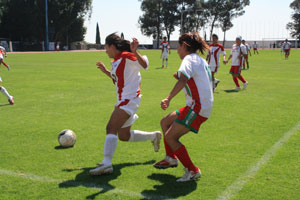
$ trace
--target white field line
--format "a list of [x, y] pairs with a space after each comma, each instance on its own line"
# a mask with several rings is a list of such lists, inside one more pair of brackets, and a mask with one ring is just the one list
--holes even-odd
[[120, 194], [124, 196], [130, 197], [134, 197], [152, 199], [159, 199], [170, 200], [174, 198], [160, 195], [156, 195], [143, 193], [143, 194], [136, 192], [114, 188], [110, 186], [106, 185], [100, 185], [91, 183], [75, 181], [54, 179], [49, 177], [39, 176], [32, 174], [19, 173], [8, 170], [0, 169], [0, 174], [3, 175], [20, 178], [27, 179], [33, 181], [45, 183], [54, 183], [59, 184], [67, 181], [66, 186], [81, 186], [99, 190], [100, 189], [104, 190], [108, 190], [108, 191], [104, 193], [116, 194]]
[[238, 194], [241, 189], [250, 181], [253, 179], [256, 174], [260, 169], [261, 168], [270, 161], [270, 160], [283, 145], [288, 142], [288, 141], [300, 128], [300, 122], [298, 122], [298, 124], [294, 127], [288, 131], [284, 133], [282, 137], [267, 151], [265, 153], [260, 159], [258, 162], [253, 165], [243, 174], [237, 179], [234, 181], [232, 185], [228, 186], [223, 192], [217, 199], [218, 200], [228, 200], [232, 198], [237, 194]]

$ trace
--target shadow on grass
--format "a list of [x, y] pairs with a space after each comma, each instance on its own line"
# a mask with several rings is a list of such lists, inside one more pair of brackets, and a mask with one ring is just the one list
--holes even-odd
[[241, 91], [239, 90], [232, 89], [230, 90], [223, 90], [227, 93], [236, 93]]
[[68, 147], [64, 147], [59, 145], [55, 147], [54, 148], [54, 149], [59, 150], [66, 149], [73, 148], [73, 146]]
[[93, 176], [89, 174], [89, 170], [93, 169], [95, 167], [91, 168], [69, 169], [65, 169], [62, 171], [70, 172], [80, 170], [78, 171], [82, 171], [78, 174], [77, 174], [74, 180], [68, 180], [61, 183], [59, 185], [60, 188], [65, 188], [83, 186], [83, 187], [94, 188], [99, 189], [100, 191], [90, 195], [85, 198], [88, 199], [94, 199], [99, 195], [108, 192], [108, 191], [116, 189], [114, 185], [113, 187], [109, 182], [114, 180], [118, 178], [121, 174], [121, 169], [125, 167], [130, 167], [140, 165], [149, 165], [154, 163], [156, 161], [152, 160], [151, 160], [143, 163], [135, 162], [137, 163], [125, 163], [113, 165], [114, 170], [112, 174], [103, 175], [99, 176]]
[[6, 104], [0, 104], [0, 107], [7, 106], [11, 105], [8, 103]]
[[175, 181], [178, 179], [174, 175], [155, 173], [147, 177], [150, 179], [155, 180], [160, 182], [162, 184], [160, 184], [153, 186], [154, 190], [145, 190], [141, 193], [145, 198], [142, 200], [151, 199], [168, 199], [172, 198], [177, 199], [175, 198], [183, 197], [189, 194], [195, 190], [197, 189], [197, 182], [194, 181], [181, 183]]

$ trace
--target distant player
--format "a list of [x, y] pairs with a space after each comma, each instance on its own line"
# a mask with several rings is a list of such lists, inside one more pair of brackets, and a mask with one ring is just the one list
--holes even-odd
[[220, 81], [221, 80], [216, 79], [214, 75], [218, 72], [218, 69], [220, 65], [220, 55], [222, 52], [223, 58], [223, 62], [225, 62], [226, 58], [226, 53], [223, 47], [219, 42], [218, 44], [218, 36], [215, 34], [213, 34], [212, 37], [213, 43], [209, 45], [210, 49], [209, 48], [208, 54], [206, 59], [211, 69], [212, 78], [213, 90], [215, 90], [215, 89]]
[[161, 42], [160, 46], [162, 53], [161, 51], [162, 64], [162, 68], [164, 68], [164, 60], [166, 60], [166, 68], [168, 68], [168, 59], [169, 51], [170, 47], [168, 41], [167, 42], [167, 37], [163, 37], [163, 41]]
[[205, 122], [210, 115], [213, 103], [213, 97], [211, 75], [207, 62], [198, 55], [198, 51], [202, 54], [210, 48], [203, 39], [199, 36], [199, 33], [186, 33], [180, 36], [177, 51], [182, 62], [178, 71], [174, 76], [178, 80], [166, 98], [161, 101], [161, 108], [164, 110], [168, 108], [173, 98], [182, 90], [184, 90], [187, 105], [165, 116], [161, 121], [161, 125], [164, 135], [164, 141], [166, 153], [166, 157], [162, 160], [154, 164], [154, 168], [164, 169], [172, 167], [177, 167], [179, 160], [185, 168], [185, 175], [176, 182], [181, 182], [192, 181], [200, 178], [201, 174], [200, 169], [194, 165], [190, 158], [186, 148], [180, 141], [179, 143], [180, 138], [190, 132], [198, 133], [201, 124]]
[[247, 69], [249, 69], [250, 65], [249, 67], [248, 55], [250, 51], [249, 45], [245, 43], [247, 42], [244, 40], [242, 40], [242, 44], [245, 46], [247, 54], [246, 52], [246, 55], [244, 55], [243, 64], [243, 68], [245, 71], [245, 62], [247, 65]]
[[106, 135], [104, 147], [104, 159], [96, 168], [89, 171], [90, 175], [96, 175], [109, 174], [113, 172], [112, 159], [117, 146], [118, 138], [122, 141], [132, 142], [145, 141], [151, 141], [154, 146], [154, 151], [158, 151], [160, 143], [161, 135], [160, 131], [151, 132], [147, 132], [136, 130], [131, 130], [132, 125], [138, 117], [136, 113], [139, 107], [141, 99], [140, 88], [141, 77], [140, 70], [142, 69], [146, 70], [149, 64], [146, 56], [142, 56], [137, 52], [138, 44], [138, 40], [134, 38], [132, 42], [123, 39], [114, 33], [106, 37], [105, 46], [106, 52], [109, 58], [113, 58], [111, 70], [108, 70], [102, 62], [97, 62], [98, 68], [114, 82], [116, 89], [117, 102], [112, 113], [109, 121], [106, 127]]
[[292, 43], [288, 42], [287, 38], [284, 43], [282, 45], [282, 49], [284, 50], [285, 54], [285, 59], [289, 59], [288, 58], [290, 54], [291, 44]]
[[[7, 54], [5, 48], [2, 46], [0, 46], [0, 64], [1, 66], [1, 62], [4, 66], [6, 66], [9, 71], [10, 69], [9, 65], [6, 64], [3, 59], [5, 58], [3, 56], [7, 57]], [[14, 104], [14, 101], [13, 96], [10, 95], [4, 87], [0, 85], [0, 90], [7, 98], [9, 103], [12, 105]], [[0, 78], [0, 82], [2, 82], [1, 76]]]
[[259, 54], [258, 49], [258, 43], [257, 45], [256, 41], [254, 41], [253, 47], [253, 51], [255, 55], [256, 53]]
[[243, 57], [247, 54], [246, 48], [242, 43], [241, 45], [242, 37], [240, 36], [239, 35], [236, 39], [236, 44], [234, 44], [232, 48], [231, 53], [231, 54], [226, 62], [227, 64], [232, 57], [232, 66], [230, 70], [231, 75], [232, 73], [233, 80], [236, 85], [236, 90], [240, 90], [241, 89], [239, 84], [238, 79], [242, 81], [245, 90], [248, 84], [248, 83], [243, 77], [241, 74], [241, 70], [243, 61]]

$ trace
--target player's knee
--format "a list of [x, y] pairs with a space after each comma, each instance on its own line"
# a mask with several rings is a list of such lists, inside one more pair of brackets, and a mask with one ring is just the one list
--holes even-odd
[[122, 134], [118, 134], [118, 137], [120, 141], [125, 141], [123, 142], [129, 141], [130, 137], [130, 135]]

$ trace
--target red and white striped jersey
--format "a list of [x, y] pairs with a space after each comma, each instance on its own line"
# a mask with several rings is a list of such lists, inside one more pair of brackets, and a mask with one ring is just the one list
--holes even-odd
[[184, 89], [185, 94], [186, 98], [186, 105], [190, 107], [201, 116], [208, 118], [210, 115], [213, 103], [212, 83], [211, 78], [211, 72], [206, 61], [197, 54], [193, 53], [185, 56], [177, 73], [178, 79], [182, 75], [186, 76], [189, 79]]
[[217, 45], [212, 44], [210, 45], [210, 49], [208, 53], [208, 63], [210, 67], [219, 67], [220, 65], [220, 54], [222, 53], [223, 56], [226, 56], [226, 53], [223, 47], [220, 43], [216, 44]]
[[242, 64], [243, 59], [241, 58], [240, 57], [240, 56], [247, 55], [247, 50], [245, 45], [241, 44], [240, 46], [235, 44], [234, 44], [231, 51], [230, 55], [232, 55], [232, 66], [241, 66]]
[[285, 42], [282, 44], [282, 48], [285, 50], [290, 50], [291, 44], [290, 42]]
[[[140, 88], [141, 78], [140, 69], [144, 69], [139, 63], [135, 55], [132, 53], [124, 51], [117, 55], [112, 62], [111, 76], [113, 79], [114, 83], [116, 87], [117, 99], [117, 101], [119, 101], [127, 99], [132, 99], [140, 95]], [[148, 67], [149, 63], [148, 60], [146, 56], [143, 56], [146, 61]]]
[[4, 47], [2, 46], [0, 46], [0, 54], [3, 54], [4, 55], [6, 51]]
[[162, 49], [162, 53], [168, 53], [169, 47], [169, 43], [167, 41], [163, 41], [162, 43], [161, 41], [160, 48]]

